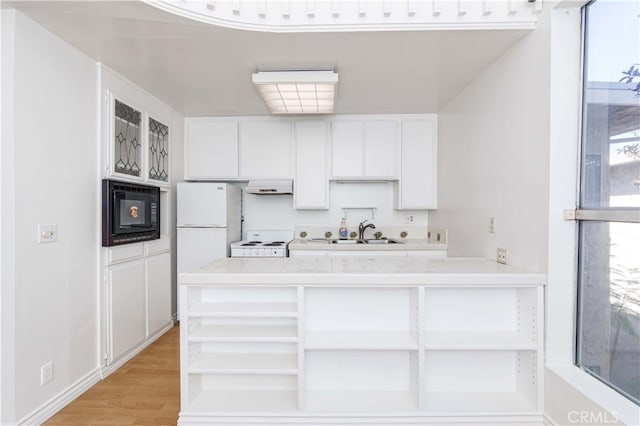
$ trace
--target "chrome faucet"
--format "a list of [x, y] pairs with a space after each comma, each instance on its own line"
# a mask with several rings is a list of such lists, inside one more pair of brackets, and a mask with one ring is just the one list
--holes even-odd
[[376, 228], [374, 224], [372, 223], [370, 223], [366, 225], [364, 225], [367, 220], [365, 220], [361, 222], [358, 227], [359, 235], [359, 240], [364, 240], [364, 233], [367, 228], [375, 229]]

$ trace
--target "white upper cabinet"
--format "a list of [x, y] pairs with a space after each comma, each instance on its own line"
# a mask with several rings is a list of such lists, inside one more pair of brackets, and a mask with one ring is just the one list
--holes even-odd
[[295, 123], [295, 141], [296, 145], [295, 154], [294, 199], [294, 209], [329, 209], [329, 201], [328, 158], [327, 127], [327, 122], [323, 120], [302, 120]]
[[396, 120], [374, 120], [365, 122], [364, 157], [364, 173], [366, 177], [377, 178], [393, 179], [397, 178], [398, 125]]
[[367, 179], [396, 179], [398, 142], [397, 121], [392, 119], [386, 120], [335, 120], [331, 122], [332, 148], [332, 171], [331, 175], [333, 179], [347, 180], [352, 179], [356, 180]]
[[169, 178], [169, 127], [166, 123], [170, 121], [170, 114], [163, 114], [163, 120], [156, 119], [147, 111], [137, 106], [136, 101], [127, 103], [109, 91], [107, 97], [108, 107], [108, 119], [109, 124], [107, 128], [109, 144], [109, 164], [111, 164], [110, 175], [128, 180], [151, 181], [163, 186], [168, 186]]
[[436, 209], [437, 187], [437, 115], [381, 115], [371, 116], [356, 115], [317, 119], [303, 118], [297, 119], [237, 117], [219, 118], [185, 118], [185, 180], [215, 180], [294, 179], [294, 197], [293, 204], [295, 209], [329, 209], [329, 180], [373, 181], [380, 180], [395, 181], [395, 208], [402, 210]]
[[239, 126], [239, 177], [245, 179], [291, 179], [291, 121], [275, 119], [269, 120], [241, 120]]
[[165, 187], [170, 187], [170, 126], [173, 115], [171, 108], [111, 71], [103, 67], [101, 71], [101, 90], [103, 95], [101, 109], [102, 158], [103, 178], [114, 177], [121, 180], [146, 182]]
[[115, 175], [125, 175], [130, 178], [143, 179], [143, 134], [142, 130], [143, 126], [143, 115], [141, 111], [112, 96], [110, 100], [109, 111], [112, 123], [111, 141], [112, 145], [112, 162], [113, 166], [112, 173]]
[[406, 119], [402, 121], [402, 128], [400, 177], [396, 190], [396, 208], [409, 210], [436, 209], [437, 193], [437, 116], [430, 116], [422, 119]]
[[364, 174], [364, 161], [363, 157], [364, 147], [364, 123], [361, 121], [331, 121], [332, 149], [332, 170], [331, 175], [335, 178], [362, 178]]
[[147, 170], [147, 177], [149, 181], [154, 181], [160, 183], [169, 183], [169, 126], [147, 114]]
[[238, 121], [231, 119], [203, 118], [187, 118], [185, 122], [185, 180], [194, 180], [234, 179], [238, 177]]

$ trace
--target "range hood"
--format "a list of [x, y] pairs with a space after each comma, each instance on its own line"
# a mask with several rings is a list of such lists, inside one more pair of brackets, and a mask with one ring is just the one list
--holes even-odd
[[293, 194], [293, 187], [292, 180], [255, 180], [253, 181], [249, 181], [246, 190], [247, 193], [265, 195], [272, 195]]

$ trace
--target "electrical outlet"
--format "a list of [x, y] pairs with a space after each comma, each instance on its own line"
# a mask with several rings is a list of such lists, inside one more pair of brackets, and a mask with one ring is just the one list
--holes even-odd
[[37, 230], [38, 234], [38, 244], [56, 242], [57, 240], [57, 224], [38, 224]]
[[51, 361], [41, 366], [41, 386], [43, 386], [47, 383], [53, 380], [53, 362]]
[[494, 234], [495, 234], [495, 230], [496, 222], [494, 217], [490, 217], [489, 220], [489, 233]]
[[496, 257], [497, 262], [503, 264], [507, 264], [507, 250], [502, 248], [497, 248], [497, 259]]
[[413, 214], [406, 214], [405, 217], [405, 224], [413, 224], [415, 220], [415, 218]]

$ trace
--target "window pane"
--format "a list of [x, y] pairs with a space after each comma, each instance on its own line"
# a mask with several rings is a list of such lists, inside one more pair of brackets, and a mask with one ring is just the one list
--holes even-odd
[[586, 9], [584, 76], [584, 86], [581, 208], [614, 207], [640, 207], [640, 27], [638, 19], [640, 12], [640, 1], [599, 0], [590, 4]]
[[640, 223], [593, 222], [580, 222], [580, 250], [578, 342], [578, 364], [597, 377], [625, 393], [637, 402], [640, 398], [640, 256], [638, 255], [640, 246]]

